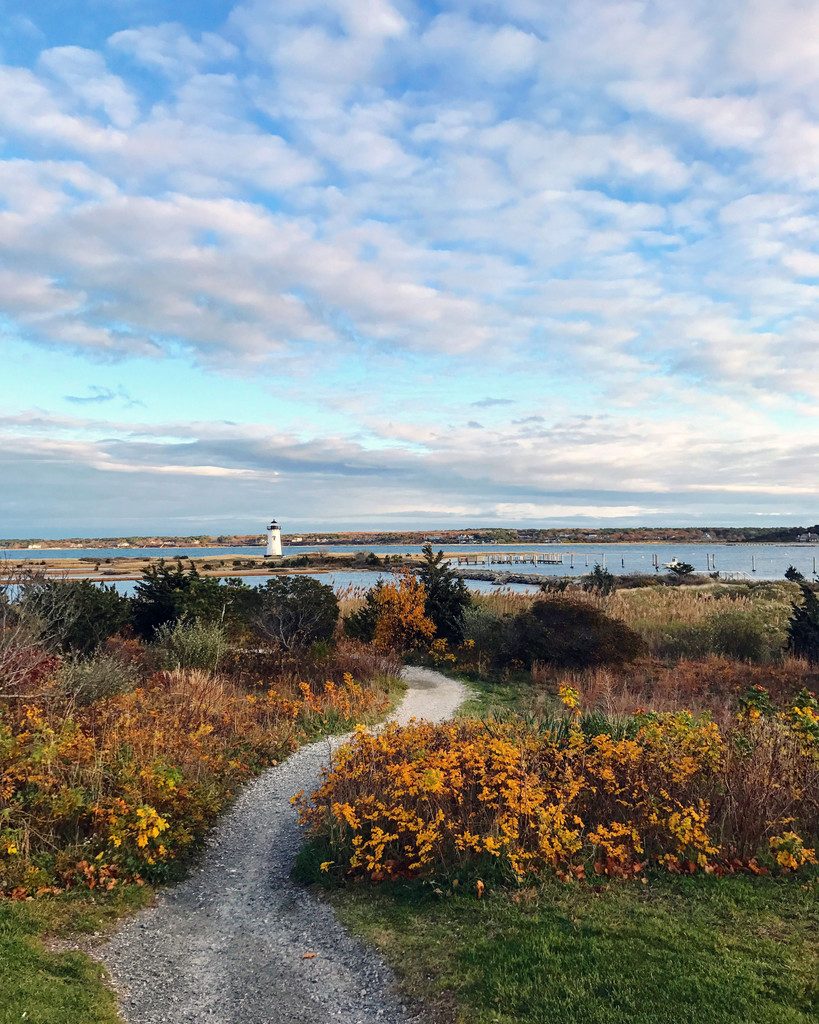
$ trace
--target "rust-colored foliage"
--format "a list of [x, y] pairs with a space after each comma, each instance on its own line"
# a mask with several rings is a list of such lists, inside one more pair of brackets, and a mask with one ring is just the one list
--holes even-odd
[[0, 891], [20, 896], [79, 885], [110, 888], [119, 880], [162, 877], [170, 863], [200, 839], [224, 804], [253, 773], [285, 756], [301, 741], [329, 729], [344, 729], [365, 718], [383, 713], [389, 702], [383, 684], [358, 684], [348, 672], [339, 682], [261, 687], [250, 693], [228, 680], [198, 670], [156, 673], [140, 689], [77, 708], [54, 692], [37, 703], [14, 700], [0, 706]]
[[707, 711], [723, 724], [730, 721], [742, 693], [757, 685], [763, 686], [777, 705], [785, 703], [802, 689], [814, 690], [819, 688], [819, 670], [802, 659], [784, 658], [781, 662], [761, 665], [715, 656], [700, 659], [684, 659], [672, 664], [653, 658], [646, 658], [624, 668], [603, 667], [570, 674], [541, 664], [535, 665], [532, 671], [533, 682], [541, 693], [555, 691], [561, 682], [570, 682], [582, 695], [584, 707], [612, 714], [629, 714], [639, 708], [650, 708], [657, 711], [675, 711], [680, 710]]

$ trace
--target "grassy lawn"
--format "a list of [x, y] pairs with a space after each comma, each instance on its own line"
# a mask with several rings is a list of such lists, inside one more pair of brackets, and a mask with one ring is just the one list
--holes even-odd
[[404, 978], [409, 991], [441, 1007], [443, 1015], [468, 1024], [654, 1024], [808, 1024], [817, 1020], [819, 989], [817, 880], [743, 878], [668, 878], [641, 886], [622, 882], [604, 885], [548, 883], [537, 889], [491, 893], [479, 901], [471, 895], [435, 896], [410, 889], [374, 890], [355, 886], [334, 891], [330, 897], [344, 923], [383, 950]]
[[17, 1024], [22, 1021], [44, 1024], [120, 1024], [115, 999], [105, 983], [102, 968], [82, 952], [50, 952], [47, 940], [104, 932], [121, 916], [142, 906], [150, 899], [150, 889], [130, 886], [110, 895], [80, 894], [18, 902], [0, 901], [0, 1024]]

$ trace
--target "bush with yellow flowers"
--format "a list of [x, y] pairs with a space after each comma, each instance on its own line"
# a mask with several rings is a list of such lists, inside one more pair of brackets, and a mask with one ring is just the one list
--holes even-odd
[[185, 670], [157, 673], [139, 689], [78, 707], [54, 694], [35, 705], [18, 700], [0, 705], [0, 892], [19, 897], [77, 886], [112, 888], [121, 880], [162, 879], [176, 860], [199, 840], [238, 787], [257, 771], [276, 762], [303, 741], [323, 732], [342, 730], [367, 717], [382, 715], [388, 706], [387, 688], [380, 682], [359, 684], [347, 673], [339, 683], [288, 685], [248, 692], [228, 680], [203, 671]]
[[[530, 720], [461, 720], [438, 725], [416, 721], [405, 727], [392, 725], [375, 735], [363, 729], [337, 755], [312, 799], [299, 798], [302, 822], [329, 851], [325, 868], [375, 881], [413, 877], [451, 877], [475, 872], [518, 881], [552, 870], [562, 877], [583, 877], [589, 870], [614, 877], [632, 877], [652, 868], [676, 872], [787, 871], [815, 862], [817, 760], [799, 733], [798, 721], [741, 719], [734, 734], [725, 735], [708, 716], [682, 712], [635, 714], [630, 737], [583, 732], [578, 692], [567, 686], [560, 694], [568, 720], [563, 728], [545, 728]], [[778, 771], [771, 798], [755, 788], [765, 771]], [[737, 813], [740, 809], [755, 816], [751, 826]], [[752, 770], [754, 762], [764, 766], [762, 774]]]

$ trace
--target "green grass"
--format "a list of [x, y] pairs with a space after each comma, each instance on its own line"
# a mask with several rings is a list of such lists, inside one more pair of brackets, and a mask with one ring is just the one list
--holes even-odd
[[105, 932], [122, 915], [145, 905], [150, 898], [150, 889], [129, 886], [109, 895], [81, 894], [43, 898], [22, 902], [0, 901], [0, 1024], [19, 1024], [22, 1020], [39, 1024], [119, 1024], [115, 998], [105, 983], [103, 969], [81, 951], [55, 952], [48, 948], [49, 941]]
[[458, 717], [473, 717], [482, 718], [497, 710], [523, 710], [531, 700], [533, 687], [530, 676], [522, 673], [515, 675], [509, 674], [507, 678], [502, 680], [497, 678], [491, 679], [472, 673], [457, 670], [448, 673], [465, 684], [470, 692], [470, 696], [460, 707], [457, 712]]
[[659, 1024], [814, 1024], [819, 1007], [817, 997], [819, 920], [816, 883], [792, 878], [777, 880], [747, 877], [671, 879], [652, 880], [647, 887], [625, 882], [598, 886], [550, 882], [535, 890], [493, 892], [480, 901], [470, 894], [437, 896], [416, 888], [372, 890], [354, 886], [332, 892], [331, 899], [343, 921], [386, 953], [413, 992], [464, 1024]]

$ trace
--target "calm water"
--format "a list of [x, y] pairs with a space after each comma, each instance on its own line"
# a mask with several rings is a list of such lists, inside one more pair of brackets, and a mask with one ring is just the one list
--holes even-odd
[[[816, 571], [819, 558], [819, 545], [697, 544], [619, 544], [597, 545], [589, 543], [580, 545], [457, 545], [447, 549], [461, 553], [499, 551], [555, 552], [563, 554], [563, 564], [498, 566], [488, 567], [503, 571], [561, 576], [582, 575], [597, 563], [603, 564], [613, 573], [654, 573], [651, 556], [658, 555], [661, 566], [675, 558], [690, 563], [700, 572], [708, 571], [708, 556], [713, 556], [715, 568], [722, 573], [739, 573], [763, 579], [780, 579], [790, 564], [809, 577]], [[67, 549], [0, 550], [0, 558], [54, 559], [61, 558], [163, 557], [168, 558], [216, 555], [229, 559], [263, 554], [261, 547], [221, 548], [190, 547], [185, 548]], [[369, 547], [345, 545], [323, 545], [318, 547], [286, 546], [283, 553], [290, 555], [316, 550], [347, 553], [371, 550], [380, 555], [420, 552], [421, 546], [384, 545]], [[372, 574], [338, 572], [321, 575], [321, 579], [331, 575], [340, 579], [352, 574], [359, 583], [372, 578]], [[752, 557], [756, 568], [752, 574]]]
[[[310, 573], [300, 574], [310, 576], [337, 590], [342, 590], [348, 587], [370, 588], [380, 579], [384, 578], [375, 573], [367, 571]], [[114, 587], [119, 593], [128, 596], [133, 596], [138, 581], [112, 581], [109, 585]], [[466, 581], [468, 588], [476, 591], [491, 592], [497, 588], [492, 584], [484, 581]], [[263, 586], [268, 577], [253, 576], [239, 576], [238, 578], [250, 586]], [[503, 588], [521, 592], [530, 592], [537, 589], [536, 584], [513, 584]]]

